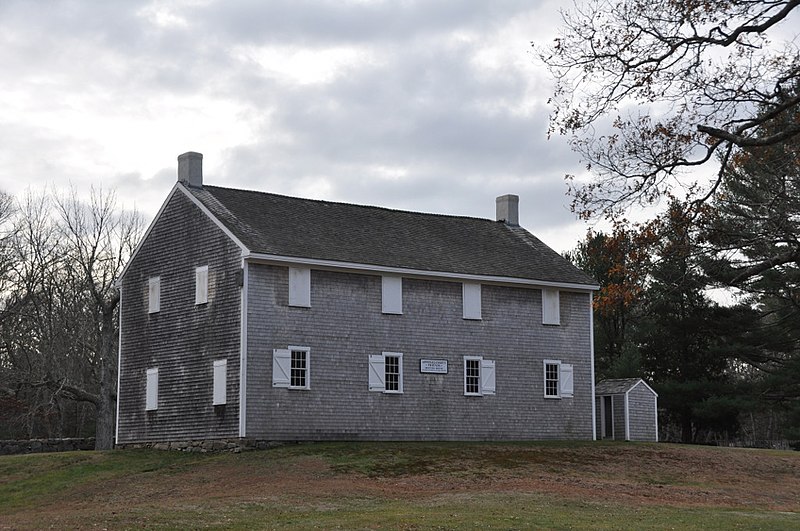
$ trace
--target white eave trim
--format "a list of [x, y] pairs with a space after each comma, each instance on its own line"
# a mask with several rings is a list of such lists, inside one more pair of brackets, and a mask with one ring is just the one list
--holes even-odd
[[323, 269], [358, 272], [366, 271], [376, 274], [390, 274], [402, 276], [408, 278], [441, 279], [456, 281], [469, 281], [513, 285], [524, 285], [534, 287], [551, 287], [569, 291], [589, 292], [598, 290], [599, 286], [582, 284], [566, 283], [500, 276], [467, 274], [441, 271], [431, 271], [388, 266], [356, 263], [322, 259], [295, 257], [258, 253], [244, 253], [243, 258], [252, 262], [270, 264], [298, 264]]
[[176, 182], [155, 216], [149, 225], [143, 236], [115, 281], [115, 286], [120, 287], [122, 278], [124, 277], [131, 263], [132, 263], [154, 227], [160, 218], [164, 210], [175, 194], [179, 190], [192, 202], [218, 227], [240, 248], [243, 256], [250, 252], [243, 243], [215, 216], [189, 191], [180, 182]]
[[250, 252], [245, 245], [199, 200], [179, 182], [176, 186], [182, 192], [216, 225], [240, 248], [243, 257]]
[[455, 281], [469, 281], [513, 285], [522, 285], [541, 288], [556, 288], [568, 291], [589, 292], [599, 290], [599, 285], [593, 285], [557, 282], [501, 276], [466, 274], [450, 272], [421, 270], [398, 267], [356, 263], [331, 260], [277, 255], [251, 252], [216, 216], [181, 183], [177, 182], [154, 218], [115, 283], [118, 287], [122, 279], [166, 207], [176, 192], [180, 191], [192, 202], [227, 236], [241, 249], [243, 259], [259, 263], [294, 264], [341, 271], [370, 272], [377, 274], [393, 274], [411, 278], [444, 279]]
[[630, 387], [630, 388], [626, 393], [626, 394], [631, 392], [634, 389], [641, 384], [645, 386], [655, 397], [658, 397], [658, 393], [642, 379], [640, 379], [637, 383]]

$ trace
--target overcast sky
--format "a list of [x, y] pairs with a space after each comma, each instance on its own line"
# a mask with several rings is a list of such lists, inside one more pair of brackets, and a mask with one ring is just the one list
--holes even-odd
[[562, 138], [547, 139], [548, 99], [552, 83], [531, 52], [530, 41], [548, 43], [554, 35], [562, 2], [543, 0], [442, 1], [354, 0], [275, 0], [73, 1], [1, 0], [0, 17], [0, 189], [18, 196], [26, 189], [72, 185], [85, 195], [92, 185], [115, 189], [122, 203], [152, 218], [176, 180], [177, 155], [187, 151], [203, 152], [205, 183], [306, 197], [420, 211], [494, 218], [494, 197], [507, 193], [519, 194], [521, 224], [559, 251], [572, 248], [587, 230], [569, 211], [563, 174], [581, 172], [579, 161]]

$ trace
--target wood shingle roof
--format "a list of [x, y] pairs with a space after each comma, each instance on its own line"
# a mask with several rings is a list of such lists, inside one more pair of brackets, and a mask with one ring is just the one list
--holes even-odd
[[286, 257], [292, 257], [461, 274], [494, 276], [580, 285], [592, 290], [597, 286], [595, 281], [523, 228], [487, 219], [420, 213], [376, 207], [298, 198], [268, 193], [210, 186], [186, 187], [188, 191], [198, 200], [253, 253]]
[[[614, 395], [626, 393], [641, 382], [642, 383], [646, 383], [640, 378], [625, 378], [623, 379], [608, 379], [598, 382], [595, 387], [595, 394], [599, 396], [604, 395]], [[648, 389], [652, 390], [649, 385], [645, 384]]]

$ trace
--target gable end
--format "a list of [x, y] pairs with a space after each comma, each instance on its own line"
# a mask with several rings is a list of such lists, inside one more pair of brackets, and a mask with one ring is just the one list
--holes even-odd
[[121, 286], [122, 281], [130, 266], [135, 260], [141, 249], [147, 240], [150, 234], [159, 221], [168, 205], [172, 200], [176, 193], [181, 192], [185, 196], [209, 218], [234, 244], [240, 248], [243, 256], [250, 252], [242, 242], [223, 224], [199, 201], [180, 183], [175, 184], [146, 230], [142, 238], [131, 255], [121, 272], [115, 283], [118, 288]]

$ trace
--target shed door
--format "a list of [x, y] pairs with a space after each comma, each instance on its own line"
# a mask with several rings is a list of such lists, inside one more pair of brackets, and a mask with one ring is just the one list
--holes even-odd
[[603, 418], [604, 422], [603, 429], [603, 438], [613, 438], [613, 417], [612, 396], [603, 396]]

